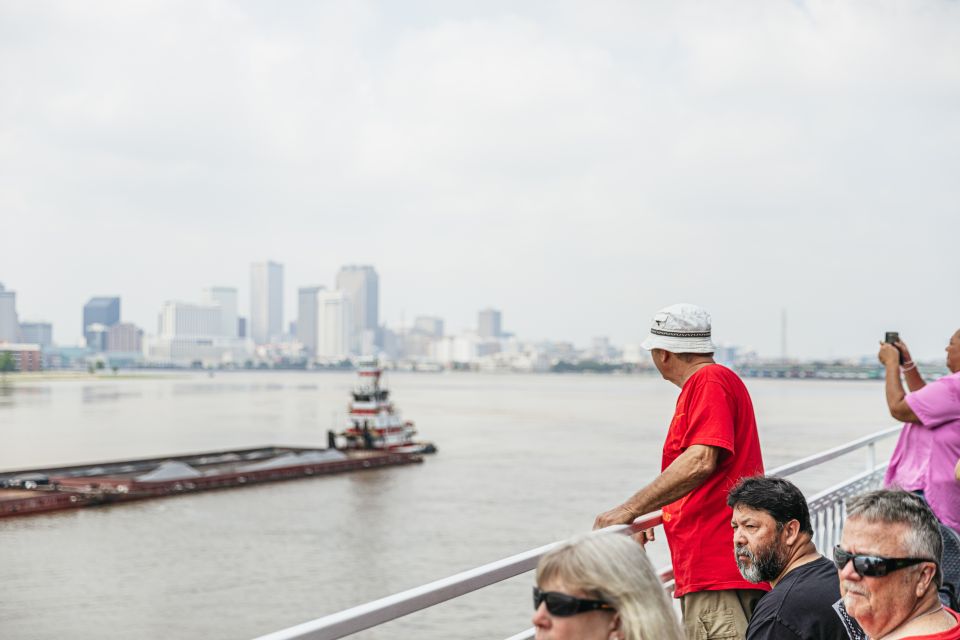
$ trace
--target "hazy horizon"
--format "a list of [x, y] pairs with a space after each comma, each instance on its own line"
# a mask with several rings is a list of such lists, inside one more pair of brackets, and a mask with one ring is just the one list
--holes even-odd
[[797, 357], [855, 357], [873, 353], [885, 330], [898, 330], [919, 359], [937, 359], [960, 320], [954, 262], [960, 225], [960, 117], [960, 4], [946, 0], [850, 5], [822, 1], [643, 4], [616, 2], [582, 3], [293, 2], [275, 6], [250, 2], [20, 3], [0, 1], [0, 282], [16, 293], [20, 319], [51, 321], [59, 344], [79, 341], [83, 304], [94, 295], [120, 295], [123, 318], [154, 334], [160, 305], [167, 300], [199, 301], [202, 287], [236, 286], [242, 315], [249, 315], [249, 263], [271, 259], [284, 265], [285, 325], [296, 316], [296, 288], [316, 284], [333, 288], [335, 271], [345, 264], [372, 264], [380, 274], [381, 322], [395, 328], [421, 314], [443, 317], [449, 334], [475, 326], [477, 311], [490, 305], [503, 311], [503, 328], [523, 339], [568, 340], [582, 346], [601, 334], [620, 345], [641, 340], [656, 309], [678, 301], [697, 302], [712, 311], [716, 341], [780, 355], [780, 310], [788, 312], [788, 354]]

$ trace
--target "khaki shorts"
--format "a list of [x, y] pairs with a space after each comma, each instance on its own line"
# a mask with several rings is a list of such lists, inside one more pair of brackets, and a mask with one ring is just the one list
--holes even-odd
[[756, 604], [766, 592], [756, 589], [742, 589], [738, 590], [704, 591], [686, 594], [680, 598], [684, 632], [687, 640], [733, 640], [745, 638], [748, 623]]

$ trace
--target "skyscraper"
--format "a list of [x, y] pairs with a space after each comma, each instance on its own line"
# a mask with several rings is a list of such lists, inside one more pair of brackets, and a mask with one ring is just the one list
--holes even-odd
[[2, 284], [0, 284], [0, 342], [18, 343], [20, 339], [19, 335], [20, 331], [18, 316], [16, 310], [16, 296], [15, 292], [6, 290]]
[[106, 351], [111, 352], [120, 352], [127, 353], [140, 352], [142, 348], [143, 331], [131, 323], [118, 323], [112, 327], [107, 331], [106, 344]]
[[349, 309], [348, 341], [351, 353], [359, 354], [366, 348], [377, 345], [376, 335], [379, 324], [379, 279], [374, 267], [367, 265], [348, 265], [341, 268], [336, 277], [336, 287], [345, 295]]
[[254, 263], [251, 266], [251, 283], [249, 333], [255, 344], [266, 344], [283, 333], [283, 265], [271, 261]]
[[202, 301], [206, 304], [216, 304], [220, 306], [221, 320], [221, 336], [235, 339], [238, 335], [238, 297], [236, 288], [230, 287], [215, 286], [203, 289]]
[[52, 327], [51, 323], [45, 322], [24, 322], [20, 324], [21, 339], [24, 343], [31, 344], [37, 344], [43, 347], [48, 347], [53, 344], [52, 335]]
[[331, 359], [341, 359], [346, 357], [350, 354], [349, 335], [348, 327], [351, 326], [351, 308], [349, 300], [341, 291], [317, 291], [317, 342], [316, 353], [317, 357]]
[[309, 357], [315, 357], [317, 353], [318, 329], [318, 294], [324, 290], [324, 286], [310, 286], [298, 288], [298, 312], [296, 325], [298, 341], [303, 344]]
[[168, 338], [213, 338], [221, 335], [222, 327], [220, 308], [218, 304], [196, 304], [171, 301], [164, 303], [161, 309], [158, 336]]
[[442, 318], [430, 316], [417, 316], [414, 322], [413, 331], [433, 338], [439, 338], [444, 336], [444, 322]]
[[[120, 322], [120, 297], [95, 297], [90, 299], [83, 309], [83, 326], [84, 336], [88, 346], [97, 350], [103, 350], [105, 346], [105, 340], [102, 336], [105, 328], [111, 327]], [[95, 331], [91, 330], [91, 325], [103, 325]]]
[[483, 338], [497, 338], [501, 336], [501, 311], [494, 309], [488, 308], [478, 312], [478, 335]]

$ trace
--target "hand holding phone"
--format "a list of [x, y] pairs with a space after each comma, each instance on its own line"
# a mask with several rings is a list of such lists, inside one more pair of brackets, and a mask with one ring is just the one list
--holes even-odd
[[[885, 333], [885, 340], [883, 341], [896, 347], [896, 345], [900, 340], [898, 332], [894, 331], [889, 331]], [[904, 363], [904, 355], [902, 351], [898, 347], [899, 357], [899, 362], [902, 366]]]

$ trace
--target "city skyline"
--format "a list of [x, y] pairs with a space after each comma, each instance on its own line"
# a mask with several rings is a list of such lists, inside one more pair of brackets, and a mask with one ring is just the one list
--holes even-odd
[[[179, 349], [181, 365], [189, 361], [183, 340], [209, 343], [209, 338], [217, 337], [218, 347], [233, 355], [222, 361], [235, 363], [250, 359], [255, 354], [243, 346], [246, 339], [252, 345], [299, 345], [307, 361], [331, 361], [378, 354], [382, 357], [454, 362], [463, 349], [480, 348], [469, 360], [500, 352], [506, 339], [517, 339], [516, 345], [553, 344], [548, 350], [576, 349], [579, 353], [569, 352], [569, 357], [604, 360], [614, 354], [617, 361], [635, 362], [647, 360], [639, 341], [617, 342], [598, 332], [583, 344], [563, 337], [531, 338], [502, 331], [503, 310], [489, 307], [476, 310], [474, 325], [447, 332], [444, 318], [419, 313], [402, 326], [378, 325], [378, 340], [384, 339], [379, 330], [392, 335], [388, 340], [403, 339], [398, 343], [372, 345], [370, 336], [366, 344], [354, 338], [364, 329], [353, 326], [352, 310], [356, 305], [347, 291], [320, 285], [294, 287], [296, 303], [293, 307], [290, 331], [259, 344], [248, 334], [240, 335], [248, 319], [237, 314], [239, 287], [207, 286], [200, 289], [199, 303], [170, 300], [161, 303], [156, 331], [120, 317], [121, 296], [94, 296], [82, 307], [84, 321], [95, 320], [92, 352], [122, 352], [126, 358], [141, 351], [148, 361], [169, 357]], [[757, 352], [753, 346], [733, 343], [714, 334], [714, 341], [723, 359], [746, 356], [749, 362], [757, 362], [756, 357], [773, 363], [784, 358], [796, 362], [869, 359], [869, 354], [852, 354], [836, 357], [813, 357], [783, 352], [788, 336], [781, 334], [781, 351], [777, 354]], [[53, 326], [50, 322], [20, 319], [21, 343], [71, 348], [83, 345], [52, 340]], [[8, 318], [16, 318], [21, 314], [10, 302], [16, 300], [16, 292], [0, 284], [6, 306], [2, 309]], [[375, 268], [369, 265], [346, 265], [337, 271], [336, 281], [346, 272], [371, 273], [375, 283], [380, 280]], [[917, 349], [912, 349], [916, 360], [935, 364], [941, 354], [922, 355]], [[267, 261], [248, 265], [252, 270], [267, 265], [283, 273], [283, 264]], [[374, 285], [373, 296], [368, 303], [378, 308], [379, 285]], [[785, 310], [781, 310], [779, 321], [783, 332], [788, 325]], [[489, 340], [501, 342], [494, 352], [487, 352]], [[203, 356], [206, 363], [220, 362], [220, 356]], [[313, 337], [305, 336], [304, 327], [313, 323]], [[391, 350], [398, 348], [400, 355], [391, 355]], [[432, 346], [431, 340], [445, 337]], [[284, 347], [283, 354], [295, 355]], [[460, 343], [456, 349], [451, 341]]]
[[5, 4], [0, 19], [17, 37], [0, 40], [3, 144], [0, 148], [0, 281], [16, 293], [20, 322], [50, 321], [59, 344], [79, 341], [79, 309], [91, 296], [121, 296], [124, 319], [152, 332], [158, 307], [164, 300], [195, 300], [201, 286], [236, 287], [241, 316], [249, 309], [248, 264], [265, 258], [284, 263], [284, 307], [290, 319], [300, 285], [333, 286], [341, 265], [374, 264], [381, 276], [380, 322], [407, 327], [418, 314], [441, 317], [451, 333], [474, 325], [477, 310], [492, 305], [510, 318], [508, 330], [527, 339], [570, 340], [582, 345], [603, 334], [617, 345], [641, 340], [656, 309], [684, 300], [710, 309], [717, 339], [778, 357], [782, 308], [787, 310], [789, 356], [824, 358], [869, 355], [887, 330], [898, 330], [919, 358], [936, 359], [960, 321], [960, 302], [942, 274], [953, 273], [960, 187], [953, 176], [960, 142], [954, 107], [960, 96], [960, 4], [943, 0], [846, 5], [827, 2], [621, 4], [541, 3], [358, 3], [256, 5], [228, 1], [200, 9], [188, 2], [142, 5]]

